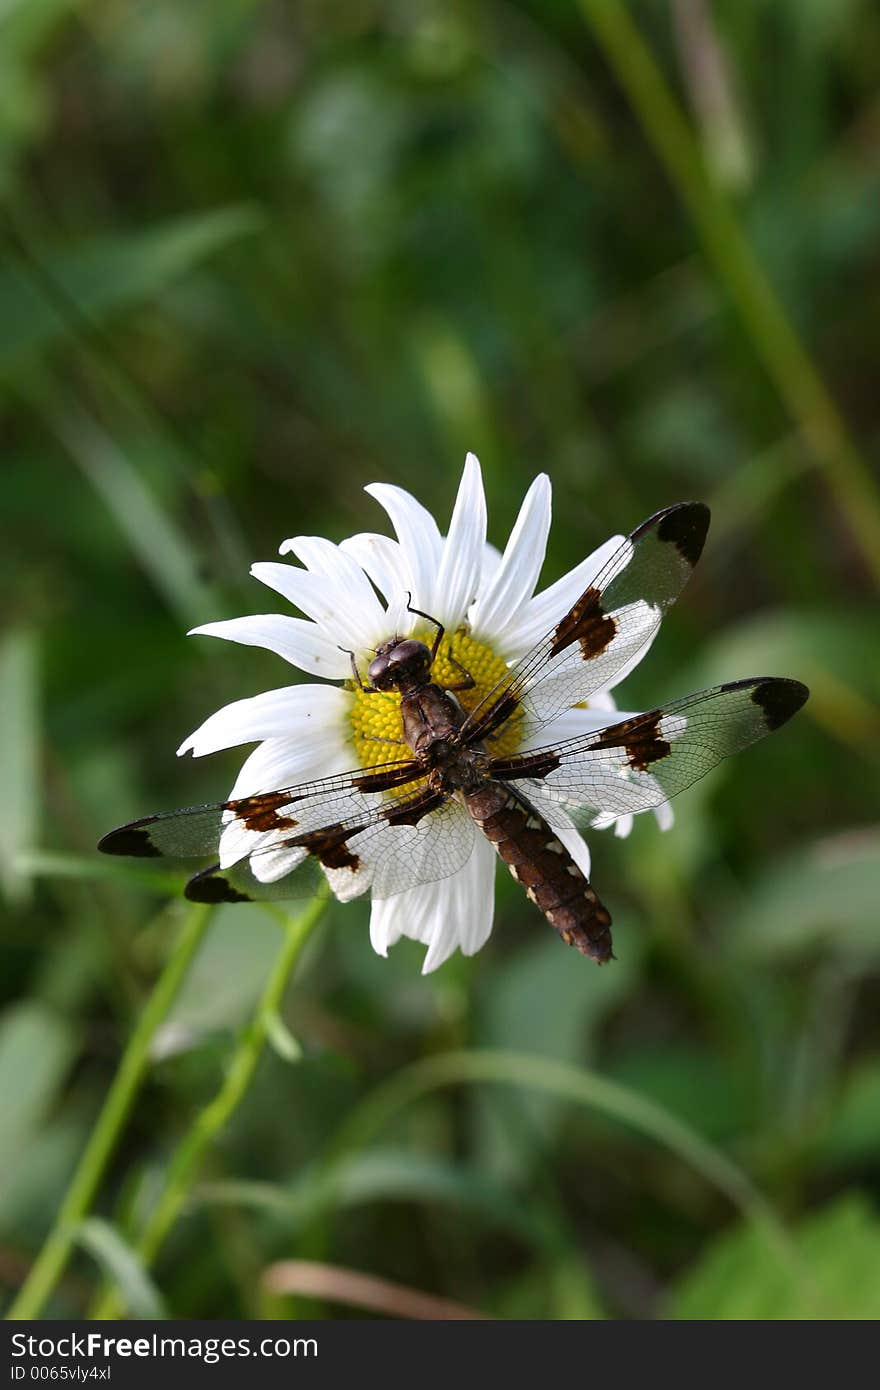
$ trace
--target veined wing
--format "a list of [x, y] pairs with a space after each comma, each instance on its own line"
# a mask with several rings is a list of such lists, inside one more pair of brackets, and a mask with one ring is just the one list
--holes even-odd
[[523, 736], [534, 731], [611, 681], [653, 638], [664, 614], [681, 592], [701, 554], [709, 523], [709, 509], [702, 503], [686, 501], [654, 514], [631, 533], [564, 617], [510, 670], [469, 716], [459, 734], [468, 745], [491, 736], [519, 711], [524, 719]]
[[460, 804], [425, 786], [421, 765], [409, 760], [350, 772], [249, 797], [142, 818], [104, 836], [98, 847], [109, 854], [190, 858], [220, 853], [222, 862], [190, 879], [186, 892], [192, 900], [210, 902], [310, 896], [325, 874], [337, 896], [346, 900], [370, 889], [375, 897], [387, 897], [421, 883], [449, 876], [464, 864], [472, 851], [474, 834], [471, 818]]
[[218, 864], [190, 878], [184, 893], [189, 899], [202, 902], [280, 900], [312, 896], [324, 880], [340, 900], [347, 901], [370, 891], [373, 898], [384, 899], [427, 882], [433, 882], [452, 875], [466, 863], [472, 852], [476, 833], [472, 818], [458, 801], [423, 788], [406, 798], [397, 799], [375, 812], [372, 822], [341, 831], [332, 824], [272, 846], [262, 846], [248, 857], [224, 869]]
[[766, 677], [731, 682], [678, 700], [593, 733], [508, 758], [492, 759], [490, 774], [521, 789], [552, 824], [574, 824], [581, 828], [654, 808], [695, 782], [724, 758], [744, 748], [786, 723], [808, 699], [808, 689], [796, 680]]
[[[316, 828], [315, 815], [322, 824], [337, 823], [342, 825], [387, 803], [382, 798], [392, 789], [409, 785], [424, 775], [414, 759], [383, 764], [367, 770], [356, 770], [239, 799], [186, 808], [143, 817], [106, 834], [97, 845], [103, 853], [139, 857], [199, 858], [216, 852], [222, 834], [232, 825], [244, 836], [264, 835]], [[255, 838], [251, 842], [256, 850], [260, 841]]]

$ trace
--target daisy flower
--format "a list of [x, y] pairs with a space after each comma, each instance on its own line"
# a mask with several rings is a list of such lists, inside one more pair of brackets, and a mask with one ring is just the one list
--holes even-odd
[[[268, 649], [318, 682], [290, 685], [226, 706], [207, 719], [177, 750], [197, 756], [256, 742], [230, 792], [229, 801], [412, 756], [401, 740], [400, 694], [367, 695], [353, 678], [352, 662], [365, 674], [378, 646], [394, 635], [430, 640], [430, 627], [414, 609], [437, 619], [446, 629], [431, 678], [451, 686], [465, 667], [475, 684], [458, 697], [467, 712], [475, 708], [514, 663], [563, 617], [621, 545], [623, 536], [614, 536], [558, 581], [536, 594], [551, 523], [551, 484], [540, 474], [529, 487], [503, 553], [487, 542], [487, 507], [478, 459], [469, 453], [446, 535], [427, 510], [403, 488], [377, 482], [365, 488], [388, 515], [396, 537], [365, 532], [336, 544], [321, 537], [299, 536], [283, 541], [279, 553], [300, 563], [260, 562], [250, 572], [305, 616], [270, 613], [205, 624], [192, 632]], [[404, 935], [426, 944], [423, 973], [433, 971], [457, 949], [471, 956], [486, 942], [492, 928], [497, 857], [489, 840], [477, 834], [468, 861], [454, 874], [386, 897], [372, 896], [371, 945], [382, 955]], [[590, 733], [609, 724], [617, 708], [611, 690], [644, 657], [647, 645], [589, 701], [567, 709], [539, 731], [543, 744]], [[254, 877], [270, 882], [288, 871], [285, 851], [252, 853], [262, 840], [233, 821], [221, 834], [220, 861], [224, 870], [250, 855]], [[345, 899], [371, 890], [370, 864], [354, 875], [326, 871], [332, 889]], [[555, 830], [586, 878], [590, 875], [590, 849], [573, 825]], [[492, 752], [509, 756], [529, 748], [516, 720], [509, 721]], [[628, 835], [633, 817], [624, 814], [594, 821]], [[673, 821], [665, 803], [654, 811], [663, 829]]]

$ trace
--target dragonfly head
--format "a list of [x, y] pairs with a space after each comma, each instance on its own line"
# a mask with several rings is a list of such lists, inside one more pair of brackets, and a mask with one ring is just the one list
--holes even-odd
[[376, 656], [369, 666], [368, 679], [373, 688], [384, 691], [399, 690], [428, 680], [430, 676], [431, 654], [425, 643], [413, 638], [395, 638], [378, 648]]

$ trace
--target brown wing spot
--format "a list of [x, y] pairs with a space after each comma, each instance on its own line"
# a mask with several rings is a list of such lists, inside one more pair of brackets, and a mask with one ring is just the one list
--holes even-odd
[[421, 775], [421, 769], [413, 761], [409, 760], [392, 769], [376, 773], [368, 773], [352, 778], [351, 785], [355, 790], [366, 793], [375, 793], [385, 791], [414, 780], [417, 776]]
[[632, 719], [623, 721], [599, 733], [590, 747], [597, 749], [610, 749], [620, 747], [625, 749], [629, 764], [635, 770], [644, 772], [653, 763], [667, 756], [671, 750], [669, 742], [660, 736], [658, 727], [663, 712], [658, 709]]
[[298, 823], [293, 817], [278, 814], [281, 806], [289, 806], [294, 799], [288, 790], [254, 795], [246, 798], [226, 802], [226, 808], [234, 813], [239, 821], [250, 831], [263, 832], [279, 829], [294, 829]]
[[484, 711], [479, 705], [462, 727], [466, 743], [471, 742], [475, 737], [486, 738], [494, 733], [520, 708], [520, 701], [512, 690], [508, 689], [500, 695], [494, 704], [489, 704]]
[[560, 758], [551, 750], [545, 750], [538, 753], [521, 755], [505, 759], [492, 759], [489, 766], [490, 775], [500, 779], [526, 777], [541, 779], [546, 777], [560, 766]]
[[364, 826], [347, 827], [336, 824], [300, 835], [284, 842], [291, 847], [302, 847], [319, 859], [324, 868], [349, 868], [355, 872], [360, 866], [359, 857], [350, 849], [347, 843], [349, 838], [365, 828]]
[[577, 641], [585, 660], [593, 659], [605, 651], [614, 637], [618, 626], [615, 620], [602, 611], [600, 591], [592, 587], [586, 590], [560, 622], [554, 631], [550, 654], [555, 656]]
[[426, 792], [416, 798], [412, 798], [407, 802], [391, 805], [381, 810], [380, 815], [391, 825], [415, 825], [425, 816], [448, 799], [447, 795], [442, 792]]

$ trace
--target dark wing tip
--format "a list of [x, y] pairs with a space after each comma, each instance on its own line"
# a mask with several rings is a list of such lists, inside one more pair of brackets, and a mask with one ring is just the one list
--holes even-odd
[[674, 504], [651, 515], [632, 532], [629, 539], [634, 542], [653, 530], [661, 542], [674, 544], [681, 555], [691, 567], [695, 566], [701, 555], [708, 530], [711, 515], [708, 506], [701, 502], [688, 501]]
[[763, 680], [756, 685], [752, 693], [752, 699], [763, 711], [768, 730], [773, 731], [785, 724], [805, 703], [809, 696], [809, 689], [802, 683], [794, 679], [770, 677]]
[[108, 833], [100, 840], [97, 847], [101, 852], [114, 855], [138, 857], [161, 857], [161, 852], [151, 840], [147, 827], [155, 822], [157, 817], [153, 816], [132, 822]]
[[234, 887], [226, 876], [220, 872], [220, 865], [217, 864], [193, 876], [187, 883], [184, 890], [185, 897], [192, 902], [211, 904], [238, 902], [253, 902], [252, 898]]
[[673, 544], [690, 566], [694, 567], [701, 556], [708, 530], [710, 519], [710, 509], [702, 502], [684, 502], [670, 508], [662, 515], [657, 528], [657, 536], [661, 541]]

